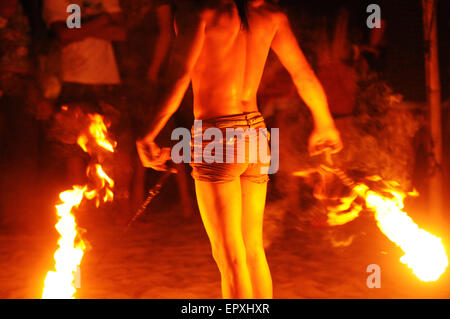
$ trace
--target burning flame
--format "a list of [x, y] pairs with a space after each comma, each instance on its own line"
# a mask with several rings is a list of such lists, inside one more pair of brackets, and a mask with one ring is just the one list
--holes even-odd
[[[422, 229], [403, 211], [404, 205], [404, 199], [407, 195], [418, 196], [417, 192], [405, 193], [398, 190], [399, 183], [393, 181], [389, 182], [384, 181], [378, 176], [366, 177], [367, 183], [354, 183], [342, 171], [321, 165], [322, 172], [333, 173], [340, 178], [343, 183], [351, 189], [350, 194], [346, 197], [339, 198], [340, 204], [328, 208], [328, 219], [327, 223], [331, 226], [342, 225], [351, 221], [358, 217], [364, 206], [374, 212], [374, 217], [381, 232], [404, 251], [404, 255], [399, 259], [402, 263], [406, 264], [419, 279], [426, 282], [435, 281], [444, 273], [448, 265], [448, 257], [441, 239], [434, 235]], [[374, 182], [383, 185], [380, 190], [367, 186]], [[303, 176], [312, 172], [295, 172], [294, 176]], [[318, 198], [323, 199], [323, 195], [316, 194]]]
[[107, 137], [107, 128], [105, 124], [102, 116], [98, 114], [87, 114], [90, 120], [89, 133], [85, 133], [79, 136], [77, 142], [80, 147], [86, 152], [88, 152], [88, 143], [92, 138], [97, 145], [106, 150], [110, 152], [114, 152], [114, 149], [117, 143], [110, 141]]
[[54, 255], [56, 271], [49, 271], [45, 280], [45, 285], [42, 298], [46, 299], [61, 298], [67, 299], [72, 297], [76, 291], [74, 284], [74, 274], [81, 262], [85, 246], [83, 241], [79, 239], [74, 215], [72, 213], [72, 208], [78, 206], [83, 199], [85, 188], [74, 187], [73, 190], [69, 190], [61, 193], [59, 198], [64, 202], [56, 207], [57, 213], [59, 220], [55, 227], [61, 236], [58, 241], [59, 248]]
[[[113, 193], [114, 181], [104, 172], [103, 167], [99, 164], [93, 164], [87, 168], [87, 175], [92, 178], [91, 173], [94, 172], [96, 180], [100, 181], [95, 188], [89, 190], [87, 186], [82, 187], [78, 186], [74, 186], [72, 190], [68, 190], [59, 194], [63, 204], [56, 205], [57, 215], [59, 219], [55, 227], [58, 231], [60, 235], [58, 242], [59, 247], [54, 255], [55, 265], [55, 271], [49, 271], [44, 282], [44, 288], [42, 298], [47, 299], [66, 299], [73, 298], [76, 291], [75, 282], [75, 275], [81, 263], [85, 248], [85, 244], [81, 238], [79, 233], [73, 212], [73, 208], [78, 207], [84, 198], [89, 199], [96, 198], [96, 205], [99, 206], [101, 200], [107, 202], [113, 200]], [[89, 134], [84, 133], [79, 136], [77, 141], [80, 147], [86, 152], [91, 153], [96, 151], [91, 146], [90, 141], [92, 140], [103, 149], [114, 153], [115, 142], [110, 141], [107, 137], [107, 130], [101, 115], [97, 114], [89, 114], [90, 123], [89, 128]]]
[[435, 281], [444, 273], [448, 265], [448, 258], [441, 239], [422, 229], [403, 211], [403, 203], [404, 195], [398, 192], [392, 191], [393, 198], [391, 199], [380, 195], [373, 191], [368, 190], [365, 196], [366, 204], [368, 208], [375, 212], [375, 218], [380, 229], [387, 237], [403, 250], [405, 254], [399, 260], [408, 266], [419, 279], [426, 282]]

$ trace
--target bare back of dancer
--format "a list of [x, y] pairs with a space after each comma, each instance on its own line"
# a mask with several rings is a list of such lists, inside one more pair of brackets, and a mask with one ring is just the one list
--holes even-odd
[[[238, 13], [233, 1], [221, 1], [225, 3], [214, 10], [209, 9], [204, 12], [204, 21], [200, 28], [204, 28], [203, 43], [203, 47], [199, 54], [196, 64], [192, 71], [192, 82], [194, 94], [194, 114], [196, 119], [203, 119], [232, 114], [238, 114], [242, 112], [241, 98], [243, 83], [243, 76], [245, 65], [245, 35], [241, 27], [241, 21]], [[202, 41], [199, 36], [198, 42]]]

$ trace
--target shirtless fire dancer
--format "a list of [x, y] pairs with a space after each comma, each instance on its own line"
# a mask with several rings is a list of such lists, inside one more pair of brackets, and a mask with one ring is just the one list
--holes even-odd
[[[138, 151], [143, 165], [159, 170], [166, 170], [165, 162], [170, 157], [168, 149], [162, 150], [153, 142], [172, 114], [177, 110], [191, 79], [194, 93], [194, 115], [196, 120], [203, 120], [203, 129], [214, 127], [224, 130], [228, 128], [264, 128], [264, 121], [257, 108], [256, 93], [270, 46], [274, 49], [292, 76], [300, 94], [311, 108], [316, 122], [316, 128], [310, 140], [311, 151], [324, 142], [338, 151], [342, 146], [330, 115], [322, 88], [309, 67], [293, 36], [285, 17], [275, 6], [270, 6], [262, 1], [249, 1], [248, 20], [243, 7], [244, 1], [219, 0], [201, 1], [179, 1], [181, 8], [175, 18], [178, 33], [174, 43], [165, 80], [165, 85], [157, 105], [159, 110], [150, 124], [147, 135], [137, 142]], [[220, 271], [222, 280], [223, 298], [272, 298], [272, 282], [264, 251], [262, 239], [262, 225], [268, 177], [262, 169], [268, 163], [209, 163], [191, 163], [199, 208], [203, 222], [211, 243], [212, 253]], [[267, 136], [261, 146], [267, 147]], [[193, 131], [194, 135], [204, 133]]]

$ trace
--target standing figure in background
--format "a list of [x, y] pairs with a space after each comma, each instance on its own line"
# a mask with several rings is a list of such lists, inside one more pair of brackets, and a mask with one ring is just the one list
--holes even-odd
[[172, 0], [155, 0], [155, 9], [158, 31], [152, 57], [150, 63], [147, 74], [148, 79], [153, 83], [157, 83], [160, 77], [161, 69], [166, 62], [169, 51], [174, 35], [174, 23], [173, 18], [175, 7]]
[[174, 35], [173, 18], [173, 10], [170, 1], [158, 0], [131, 0], [123, 3], [124, 20], [127, 30], [127, 40], [116, 45], [118, 59], [123, 81], [122, 106], [121, 113], [126, 113], [130, 119], [130, 124], [127, 128], [128, 138], [124, 141], [130, 157], [131, 168], [129, 184], [130, 196], [130, 209], [134, 212], [142, 203], [144, 199], [148, 176], [147, 171], [140, 163], [135, 147], [135, 140], [142, 130], [143, 124], [153, 115], [148, 110], [148, 105], [152, 103], [158, 93], [159, 74], [167, 59], [168, 52]]
[[[56, 35], [59, 41], [61, 49], [60, 60], [60, 70], [62, 83], [62, 88], [58, 103], [60, 105], [83, 104], [88, 103], [93, 104], [94, 109], [98, 107], [98, 102], [111, 95], [113, 91], [121, 82], [111, 41], [123, 41], [126, 37], [126, 32], [122, 25], [121, 9], [117, 0], [43, 0], [43, 17], [47, 25]], [[81, 150], [75, 149], [69, 152], [66, 165], [71, 184], [84, 182], [84, 166], [81, 157]], [[66, 21], [70, 14], [66, 8], [71, 4], [77, 4], [81, 9], [81, 28], [68, 28]]]
[[[167, 67], [167, 58], [175, 33], [174, 14], [176, 10], [176, 1], [172, 0], [156, 0], [157, 5], [156, 9], [158, 26], [159, 30], [156, 43], [148, 72], [148, 78], [157, 88], [161, 80], [161, 70]], [[175, 164], [178, 173], [176, 176], [182, 211], [184, 217], [191, 217], [194, 213], [194, 202], [190, 190], [189, 178], [185, 163]], [[193, 107], [190, 103], [189, 109], [185, 107], [182, 111], [177, 113], [168, 123], [168, 127], [171, 131], [177, 127], [185, 125], [186, 119], [190, 119], [191, 115], [186, 113]]]
[[[136, 138], [142, 131], [143, 123], [148, 123], [155, 113], [148, 109], [158, 97], [163, 70], [167, 67], [168, 55], [175, 35], [174, 20], [174, 13], [176, 9], [176, 1], [170, 0], [133, 0], [122, 4], [128, 33], [127, 41], [118, 47], [119, 59], [125, 86], [124, 95], [133, 124], [130, 131]], [[134, 212], [143, 202], [146, 188], [150, 186], [156, 175], [141, 166], [136, 151], [129, 149], [134, 162], [131, 183], [131, 208]], [[190, 191], [190, 183], [185, 164], [178, 164], [176, 168], [178, 172], [176, 179], [178, 189], [180, 209], [185, 217], [192, 215], [195, 207], [193, 197]], [[191, 105], [186, 105], [184, 112], [179, 112], [168, 122], [168, 129], [172, 131], [175, 127], [186, 126], [185, 122], [192, 116], [189, 112]], [[168, 139], [161, 142], [166, 145], [172, 143]], [[186, 99], [185, 104], [191, 104]]]
[[127, 30], [127, 41], [116, 44], [123, 83], [131, 89], [142, 86], [147, 92], [149, 89], [147, 81], [156, 86], [161, 69], [165, 64], [174, 34], [173, 13], [174, 4], [172, 5], [170, 0], [132, 0], [122, 2], [122, 6], [125, 26]]

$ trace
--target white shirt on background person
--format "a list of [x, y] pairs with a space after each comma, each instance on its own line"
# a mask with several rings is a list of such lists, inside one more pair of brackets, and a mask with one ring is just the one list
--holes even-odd
[[[61, 63], [62, 81], [67, 82], [86, 84], [120, 84], [120, 77], [111, 41], [93, 37], [89, 37], [79, 41], [73, 42], [63, 47], [61, 54]], [[105, 12], [112, 14], [122, 12], [118, 0], [43, 0], [43, 17], [48, 27], [54, 22], [65, 22], [71, 13], [67, 11], [67, 6], [71, 4], [76, 4], [80, 5], [82, 17], [97, 15]]]

